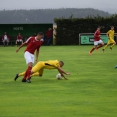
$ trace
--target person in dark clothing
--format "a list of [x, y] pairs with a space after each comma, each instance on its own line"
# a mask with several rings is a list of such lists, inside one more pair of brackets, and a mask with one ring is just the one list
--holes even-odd
[[49, 46], [53, 36], [53, 32], [52, 28], [49, 28], [46, 32], [46, 39], [47, 43], [45, 43]]

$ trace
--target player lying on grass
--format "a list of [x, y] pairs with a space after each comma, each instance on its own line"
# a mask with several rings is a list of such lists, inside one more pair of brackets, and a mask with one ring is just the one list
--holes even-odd
[[[57, 69], [59, 72], [64, 78], [64, 79], [68, 80], [67, 79], [64, 75], [64, 74], [69, 75], [71, 74], [66, 72], [62, 69], [63, 64], [64, 65], [63, 61], [54, 60], [50, 60], [48, 61], [41, 61], [39, 62], [32, 68], [31, 73], [32, 75], [30, 76], [42, 76], [44, 71], [44, 69]], [[25, 74], [25, 72], [21, 72], [23, 73], [16, 74], [15, 78], [13, 79], [16, 81], [18, 77], [26, 75]], [[29, 81], [28, 83], [30, 83]]]

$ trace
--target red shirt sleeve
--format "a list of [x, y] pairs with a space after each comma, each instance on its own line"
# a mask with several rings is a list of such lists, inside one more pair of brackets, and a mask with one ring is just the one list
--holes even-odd
[[26, 40], [26, 44], [30, 43], [31, 39], [31, 37], [30, 37]]
[[99, 31], [96, 31], [94, 35], [95, 37], [99, 37], [100, 34]]

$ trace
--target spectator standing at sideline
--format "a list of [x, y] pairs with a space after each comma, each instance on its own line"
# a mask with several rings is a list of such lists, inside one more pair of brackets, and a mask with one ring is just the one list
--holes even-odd
[[50, 43], [50, 42], [53, 36], [53, 32], [52, 28], [49, 28], [46, 32], [46, 39], [47, 43], [46, 43], [49, 47]]
[[9, 43], [9, 39], [10, 39], [6, 32], [5, 32], [3, 36], [2, 37], [2, 41], [5, 48], [5, 44], [7, 41], [7, 47]]
[[17, 37], [16, 44], [16, 46], [18, 42], [21, 42], [23, 45], [23, 38], [20, 33], [19, 33]]

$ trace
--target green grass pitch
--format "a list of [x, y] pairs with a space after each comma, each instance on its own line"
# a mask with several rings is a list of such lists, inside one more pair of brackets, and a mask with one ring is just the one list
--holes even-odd
[[111, 52], [108, 47], [104, 54], [100, 48], [99, 52], [95, 51], [91, 57], [88, 53], [92, 46], [52, 46], [46, 47], [48, 46], [42, 46], [40, 50], [40, 55], [39, 60], [41, 61], [58, 59], [59, 60], [63, 60], [66, 65], [62, 68], [66, 71], [71, 73], [71, 76], [68, 76], [69, 80], [57, 80], [55, 77], [58, 72], [55, 70], [45, 70], [42, 78], [38, 77], [33, 77], [30, 84], [21, 82], [22, 77], [20, 77], [15, 83], [14, 78], [15, 74], [24, 71], [27, 67], [23, 56], [23, 52], [25, 48], [22, 48], [19, 53], [15, 53], [16, 47], [0, 47], [0, 117], [117, 117], [117, 70], [113, 68], [117, 63], [117, 46], [115, 46]]

